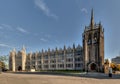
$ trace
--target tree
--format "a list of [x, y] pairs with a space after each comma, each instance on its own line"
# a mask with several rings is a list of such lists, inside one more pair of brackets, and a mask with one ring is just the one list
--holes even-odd
[[0, 68], [4, 69], [3, 68], [5, 69], [8, 64], [8, 56], [0, 56]]
[[1, 69], [5, 68], [5, 63], [0, 61], [0, 67]]
[[8, 62], [8, 56], [0, 56], [0, 61], [4, 62]]
[[120, 64], [116, 64], [118, 65], [116, 67], [119, 72], [120, 70]]
[[117, 68], [115, 63], [111, 63], [110, 66], [115, 72], [117, 69]]
[[108, 59], [105, 59], [104, 65], [105, 64], [109, 64], [110, 63]]

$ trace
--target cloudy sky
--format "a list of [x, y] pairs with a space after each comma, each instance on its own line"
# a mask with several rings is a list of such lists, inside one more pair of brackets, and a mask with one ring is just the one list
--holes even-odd
[[0, 0], [0, 55], [8, 55], [10, 50], [14, 48], [18, 50], [20, 50], [24, 44], [26, 46], [27, 52], [41, 51], [41, 49], [54, 48], [57, 46], [59, 48], [64, 46], [65, 44], [68, 48], [68, 46], [72, 46], [74, 42], [77, 46], [79, 43], [82, 47], [82, 35], [85, 25], [88, 26], [90, 22], [90, 14], [92, 7], [94, 10], [95, 23], [99, 23], [100, 20], [105, 30], [105, 58], [111, 58], [116, 56], [120, 54], [120, 10], [119, 12], [120, 4], [119, 6], [120, 0]]

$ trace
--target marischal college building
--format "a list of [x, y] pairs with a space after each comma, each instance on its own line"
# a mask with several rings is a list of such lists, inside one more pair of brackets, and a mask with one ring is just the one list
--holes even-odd
[[103, 70], [104, 60], [104, 31], [102, 26], [101, 23], [96, 24], [95, 25], [94, 20], [93, 9], [91, 12], [91, 18], [90, 25], [85, 27], [84, 31], [82, 35], [83, 39], [83, 47], [82, 47], [79, 45], [75, 47], [74, 43], [72, 47], [65, 48], [67, 47], [65, 46], [60, 49], [49, 49], [46, 51], [42, 50], [41, 52], [29, 53], [27, 55], [25, 47], [23, 47], [21, 51], [16, 52], [16, 50], [15, 49], [10, 52], [9, 61], [9, 69], [12, 71], [31, 71], [31, 69], [33, 69], [37, 71], [44, 70], [76, 70], [93, 71], [101, 71]]

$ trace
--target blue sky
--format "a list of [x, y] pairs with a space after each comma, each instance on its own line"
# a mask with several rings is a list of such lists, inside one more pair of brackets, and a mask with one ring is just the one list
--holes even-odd
[[120, 33], [120, 10], [119, 12], [120, 4], [119, 6], [120, 0], [0, 0], [0, 55], [8, 55], [10, 50], [14, 48], [18, 50], [20, 50], [24, 44], [26, 46], [27, 52], [41, 51], [42, 47], [44, 49], [59, 47], [58, 48], [65, 46], [64, 45], [68, 46], [72, 46], [74, 42], [77, 46], [79, 43], [82, 47], [82, 35], [85, 25], [88, 26], [90, 22], [91, 11], [92, 7], [94, 9], [94, 13], [95, 23], [99, 23], [100, 20], [105, 30], [105, 58], [111, 58], [116, 56], [119, 55], [120, 51], [120, 37], [119, 39]]

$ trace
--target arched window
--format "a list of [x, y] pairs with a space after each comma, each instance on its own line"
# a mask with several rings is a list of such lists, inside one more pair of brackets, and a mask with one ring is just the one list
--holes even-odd
[[98, 36], [96, 32], [94, 34], [94, 43], [96, 43], [97, 42], [97, 38]]
[[94, 33], [94, 39], [96, 37], [97, 39], [97, 32]]
[[92, 38], [91, 34], [89, 34], [88, 39], [88, 44], [91, 44], [92, 42]]

